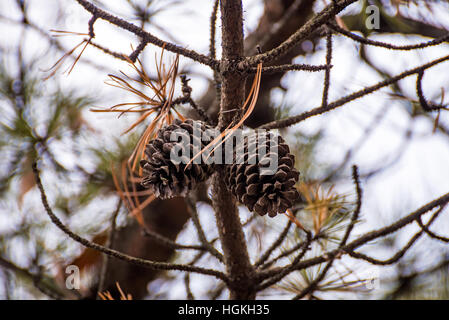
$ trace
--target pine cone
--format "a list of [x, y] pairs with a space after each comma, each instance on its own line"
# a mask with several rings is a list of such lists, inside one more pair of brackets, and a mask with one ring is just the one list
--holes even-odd
[[[141, 160], [140, 164], [143, 169], [143, 178], [141, 183], [145, 188], [149, 188], [159, 198], [164, 199], [179, 196], [186, 196], [187, 192], [193, 189], [197, 183], [204, 181], [212, 174], [213, 170], [212, 165], [207, 165], [200, 159], [201, 163], [197, 164], [193, 163], [187, 165], [194, 155], [204, 148], [206, 143], [201, 141], [201, 135], [193, 134], [195, 125], [202, 132], [210, 127], [200, 121], [194, 121], [190, 119], [183, 121], [176, 119], [171, 124], [160, 129], [156, 138], [150, 141], [147, 145], [145, 151], [147, 160]], [[174, 154], [183, 155], [174, 162], [171, 157], [171, 151], [176, 146], [177, 150]], [[172, 142], [171, 137], [176, 139]]]
[[[288, 146], [280, 136], [276, 136], [271, 132], [265, 132], [261, 134], [254, 133], [244, 138], [244, 142], [240, 154], [234, 155], [234, 164], [226, 166], [226, 173], [225, 182], [237, 199], [250, 210], [262, 215], [268, 214], [271, 217], [284, 212], [293, 205], [299, 194], [294, 186], [299, 178], [299, 173], [294, 167], [294, 156], [291, 154]], [[270, 156], [274, 161], [277, 157], [277, 167], [269, 172], [267, 166], [270, 162]], [[278, 148], [270, 150], [270, 143]], [[263, 134], [266, 137], [261, 141]], [[251, 148], [252, 152], [249, 151], [249, 145]]]

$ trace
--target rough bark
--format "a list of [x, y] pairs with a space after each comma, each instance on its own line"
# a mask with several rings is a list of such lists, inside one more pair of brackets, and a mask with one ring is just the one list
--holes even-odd
[[[295, 1], [289, 0], [266, 0], [263, 14], [256, 29], [244, 39], [244, 51], [245, 55], [252, 55], [256, 54], [256, 46], [261, 45], [262, 52], [267, 51], [277, 46], [284, 41], [303, 25], [310, 17], [313, 12], [312, 10], [315, 0], [303, 0], [290, 20], [263, 44], [261, 42], [267, 34], [282, 18], [285, 13]], [[282, 88], [281, 83], [281, 79], [286, 73], [265, 74], [262, 78], [259, 96], [255, 109], [249, 118], [245, 121], [245, 125], [253, 128], [271, 121], [275, 120], [275, 109], [270, 102], [270, 94], [272, 89], [277, 88]], [[218, 115], [219, 103], [215, 100], [216, 96], [215, 84], [211, 83], [207, 91], [199, 101], [201, 106], [208, 106], [208, 113], [210, 117], [216, 119]], [[295, 49], [271, 65], [278, 65], [291, 63], [294, 57], [305, 53], [301, 46], [297, 46]], [[248, 94], [252, 78], [247, 79], [246, 92]]]
[[[254, 271], [250, 262], [245, 239], [235, 199], [225, 185], [223, 178], [225, 176], [221, 167], [213, 177], [213, 203], [221, 244], [225, 258], [227, 272], [231, 280], [230, 299], [255, 299], [253, 280]], [[222, 78], [222, 86], [219, 121], [218, 126], [223, 130], [232, 120], [236, 112], [229, 111], [242, 108], [245, 92], [244, 88], [245, 78], [236, 71], [229, 67], [235, 62], [240, 60], [243, 55], [243, 31], [242, 8], [241, 0], [221, 0], [222, 46], [223, 53], [221, 62]]]

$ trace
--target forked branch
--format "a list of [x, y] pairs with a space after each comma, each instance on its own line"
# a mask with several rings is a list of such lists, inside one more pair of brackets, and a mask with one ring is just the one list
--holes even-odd
[[101, 19], [107, 21], [120, 28], [128, 31], [134, 34], [140, 38], [141, 42], [135, 51], [129, 56], [136, 59], [145, 46], [149, 43], [165, 49], [165, 50], [182, 55], [200, 63], [207, 65], [213, 69], [218, 69], [219, 63], [214, 59], [208, 56], [203, 55], [195, 51], [184, 48], [180, 46], [160, 39], [139, 27], [125, 20], [111, 14], [99, 8], [87, 0], [76, 0], [83, 8], [92, 14], [95, 19]]
[[214, 270], [188, 265], [152, 261], [131, 256], [95, 243], [84, 238], [75, 233], [62, 223], [60, 219], [54, 214], [48, 202], [46, 194], [40, 178], [36, 163], [33, 163], [33, 170], [36, 183], [41, 194], [42, 203], [47, 214], [55, 226], [56, 226], [63, 232], [71, 238], [84, 246], [106, 254], [110, 256], [127, 262], [133, 264], [156, 270], [175, 270], [189, 272], [193, 272], [215, 277], [228, 283], [228, 278], [224, 273]]
[[350, 102], [365, 96], [397, 82], [402, 79], [414, 74], [418, 74], [423, 71], [443, 62], [449, 60], [449, 55], [447, 55], [423, 65], [403, 72], [395, 76], [358, 91], [339, 99], [327, 105], [318, 107], [298, 115], [271, 122], [260, 126], [261, 129], [270, 129], [283, 128], [291, 126], [314, 116], [322, 114], [342, 106]]

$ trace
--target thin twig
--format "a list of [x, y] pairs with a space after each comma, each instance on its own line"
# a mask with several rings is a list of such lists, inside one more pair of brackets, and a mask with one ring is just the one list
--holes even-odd
[[284, 29], [286, 24], [289, 23], [293, 16], [304, 2], [303, 0], [295, 0], [288, 8], [287, 10], [279, 21], [274, 24], [264, 36], [260, 42], [260, 47], [263, 48], [265, 47], [267, 43], [277, 35], [278, 35], [281, 30]]
[[347, 165], [357, 152], [359, 150], [364, 146], [366, 141], [368, 141], [369, 137], [380, 124], [382, 120], [388, 113], [389, 105], [382, 108], [373, 118], [370, 123], [366, 127], [364, 133], [360, 136], [355, 144], [351, 148], [347, 150], [342, 160], [339, 165], [335, 166], [335, 168], [323, 178], [322, 177], [321, 181], [326, 182], [331, 181], [337, 175], [342, 172], [345, 166]]
[[187, 250], [189, 249], [202, 251], [206, 251], [206, 248], [202, 245], [188, 245], [180, 244], [158, 233], [148, 229], [149, 228], [143, 228], [142, 231], [144, 235], [145, 236], [149, 237], [155, 240], [161, 244], [171, 249], [176, 250]]
[[335, 256], [333, 259], [329, 260], [325, 267], [324, 268], [318, 276], [303, 290], [291, 299], [293, 300], [297, 300], [301, 299], [307, 295], [313, 295], [313, 293], [316, 289], [318, 285], [324, 278], [332, 266], [334, 261], [335, 261]]
[[332, 31], [326, 26], [325, 31], [326, 29], [326, 67], [325, 72], [324, 85], [322, 99], [322, 105], [320, 106], [324, 107], [328, 105], [328, 99], [330, 83], [330, 75], [332, 59], [333, 48], [332, 47]]
[[256, 261], [255, 266], [258, 267], [264, 263], [270, 256], [274, 250], [280, 246], [285, 239], [289, 231], [292, 224], [292, 220], [288, 220], [287, 224], [286, 225], [283, 230], [276, 239], [266, 251], [262, 254], [260, 258]]
[[188, 195], [188, 197], [184, 198], [187, 205], [187, 207], [192, 219], [192, 221], [197, 231], [198, 237], [200, 241], [206, 250], [215, 257], [221, 262], [223, 263], [224, 262], [224, 258], [222, 254], [214, 247], [211, 244], [207, 239], [204, 231], [201, 225], [194, 201]]
[[358, 220], [360, 214], [362, 203], [362, 196], [363, 194], [359, 179], [359, 175], [357, 166], [355, 165], [354, 164], [353, 169], [352, 176], [354, 184], [356, 188], [356, 192], [357, 198], [356, 203], [356, 207], [353, 214], [351, 218], [351, 220], [346, 230], [346, 232], [340, 244], [340, 248], [346, 245], [348, 239], [352, 231], [354, 226]]
[[[58, 300], [66, 298], [66, 295], [56, 285], [56, 283], [53, 287], [51, 281], [46, 281], [41, 275], [32, 273], [28, 270], [18, 266], [10, 261], [7, 260], [0, 256], [0, 267], [7, 269], [23, 277], [29, 278], [33, 283], [36, 288], [41, 292], [47, 296], [53, 299]], [[75, 294], [78, 293], [74, 291]]]
[[[301, 71], [318, 72], [323, 70], [327, 70], [329, 68], [325, 65], [318, 65], [298, 64], [286, 64], [282, 65], [263, 67], [262, 69], [262, 73], [265, 74], [284, 73], [288, 71]], [[251, 73], [255, 73], [257, 72], [257, 68], [253, 68], [248, 71]]]
[[[210, 35], [209, 54], [212, 59], [216, 59], [216, 50], [215, 46], [216, 38], [216, 23], [219, 5], [219, 0], [215, 0], [210, 19]], [[221, 101], [221, 86], [220, 75], [218, 71], [214, 69], [213, 74], [213, 79], [216, 92], [217, 101]]]
[[216, 23], [218, 10], [219, 4], [219, 0], [215, 0], [214, 3], [210, 19], [210, 36], [209, 51], [209, 55], [212, 59], [216, 59], [216, 50], [215, 46], [216, 30]]
[[305, 255], [308, 250], [313, 239], [308, 236], [306, 241], [302, 242], [300, 247], [301, 251], [295, 258], [290, 265], [279, 269], [279, 271], [272, 275], [271, 272], [259, 272], [259, 278], [264, 279], [270, 278], [259, 285], [256, 290], [260, 291], [269, 287], [278, 282], [291, 272], [293, 271], [292, 269], [296, 264], [300, 262]]
[[340, 27], [334, 23], [328, 23], [329, 27], [335, 31], [355, 41], [359, 42], [363, 44], [368, 45], [394, 50], [404, 50], [402, 51], [421, 49], [441, 44], [449, 40], [449, 34], [430, 41], [424, 42], [418, 44], [410, 45], [403, 45], [401, 46], [374, 40], [368, 39], [357, 35]]
[[187, 300], [195, 300], [195, 299], [190, 287], [190, 274], [188, 273], [186, 273], [184, 277], [184, 282], [186, 290]]
[[137, 59], [140, 54], [145, 48], [148, 43], [149, 42], [144, 40], [142, 41], [141, 41], [134, 51], [129, 55], [129, 59], [133, 62], [136, 62]]
[[311, 19], [285, 41], [277, 47], [267, 52], [246, 58], [241, 64], [242, 68], [247, 65], [254, 67], [259, 63], [266, 63], [278, 59], [286, 54], [314, 31], [326, 23], [341, 11], [358, 0], [340, 0], [338, 1], [334, 1]]
[[[25, 22], [21, 20], [20, 21], [16, 20], [10, 18], [0, 14], [0, 18], [11, 24], [17, 24], [19, 25], [25, 23], [27, 27], [29, 27], [33, 30], [41, 35], [48, 40], [48, 42], [58, 50], [65, 53], [69, 50], [62, 45], [56, 38], [51, 36], [48, 32], [32, 22], [28, 18]], [[83, 59], [83, 63], [91, 66], [96, 69], [100, 70], [104, 70], [104, 66], [102, 66], [93, 61], [87, 59]], [[71, 58], [76, 59], [76, 58], [72, 52], [70, 55]], [[109, 54], [113, 52], [111, 51], [107, 52], [108, 48], [103, 51]], [[97, 47], [98, 45], [91, 42], [92, 46]], [[120, 58], [119, 56], [115, 58]]]
[[[390, 265], [396, 262], [402, 258], [405, 254], [420, 237], [425, 233], [424, 229], [415, 234], [402, 249], [395, 253], [391, 258], [383, 260], [377, 259], [361, 253], [353, 251], [346, 251], [350, 256], [354, 258], [364, 260], [372, 264], [377, 265]], [[432, 224], [445, 207], [442, 206], [434, 213], [428, 223], [423, 227], [428, 228]]]
[[[116, 228], [116, 221], [118, 214], [120, 211], [122, 204], [122, 202], [120, 197], [116, 208], [111, 218], [111, 225], [107, 241], [104, 247], [113, 248], [115, 240]], [[106, 279], [107, 271], [108, 273], [109, 256], [106, 254], [104, 254], [103, 257], [102, 265], [100, 274], [100, 278], [97, 293], [97, 300], [99, 297], [98, 293], [101, 293], [105, 291], [104, 288]]]
[[388, 86], [398, 81], [411, 75], [416, 74], [423, 70], [425, 70], [445, 61], [449, 60], [449, 55], [447, 55], [415, 68], [406, 71], [395, 76], [380, 82], [372, 86], [370, 86], [339, 99], [323, 107], [319, 107], [295, 116], [290, 117], [275, 121], [265, 124], [259, 127], [261, 129], [273, 129], [284, 128], [298, 123], [316, 115], [322, 114], [337, 108], [357, 99], [372, 93], [380, 89]]
[[48, 203], [47, 197], [40, 178], [36, 162], [33, 165], [33, 170], [35, 177], [36, 183], [41, 194], [42, 203], [46, 212], [53, 223], [57, 227], [71, 238], [84, 246], [101, 252], [110, 255], [110, 256], [127, 262], [133, 264], [156, 270], [175, 270], [189, 272], [193, 272], [213, 276], [226, 282], [228, 282], [227, 276], [223, 273], [215, 270], [181, 264], [176, 264], [152, 261], [131, 256], [103, 246], [90, 241], [76, 234], [63, 224], [53, 212]]
[[[259, 276], [266, 279], [271, 277], [277, 279], [278, 282], [284, 277], [294, 271], [305, 269], [318, 264], [334, 259], [335, 256], [351, 252], [355, 249], [371, 241], [395, 232], [413, 222], [419, 217], [437, 207], [441, 207], [449, 202], [449, 193], [447, 193], [442, 196], [428, 203], [410, 214], [386, 227], [369, 232], [363, 235], [341, 248], [326, 252], [319, 256], [302, 261], [294, 261], [290, 264], [284, 267], [274, 268], [265, 271], [259, 274]], [[260, 287], [264, 288], [269, 287], [263, 283]], [[269, 280], [270, 285], [276, 283], [271, 280]]]
[[296, 252], [300, 249], [304, 247], [305, 243], [305, 240], [304, 242], [300, 242], [295, 245], [289, 249], [284, 251], [277, 256], [273, 258], [267, 262], [260, 266], [260, 269], [264, 270], [270, 267], [275, 263], [281, 259], [286, 257]]
[[109, 49], [91, 40], [90, 45], [113, 57], [124, 61], [128, 61], [128, 59], [126, 55], [121, 53], [116, 52]]
[[437, 111], [448, 108], [446, 107], [448, 106], [439, 105], [435, 105], [432, 103], [429, 104], [427, 100], [424, 95], [422, 87], [422, 82], [424, 74], [424, 70], [420, 70], [418, 73], [416, 85], [416, 89], [420, 104], [424, 111], [428, 112]]
[[189, 85], [188, 83], [190, 79], [189, 80], [185, 74], [181, 75], [180, 76], [182, 87], [182, 91], [184, 100], [183, 103], [189, 103], [191, 107], [195, 110], [202, 119], [204, 121], [210, 124], [213, 124], [208, 116], [206, 111], [195, 103], [191, 96], [192, 89]]
[[223, 283], [219, 283], [217, 287], [212, 290], [211, 289], [210, 296], [210, 300], [217, 300], [221, 295], [226, 288], [225, 284]]
[[438, 235], [430, 230], [429, 229], [428, 227], [423, 224], [422, 219], [420, 216], [417, 220], [417, 221], [419, 225], [426, 234], [430, 237], [446, 243], [449, 243], [449, 238], [447, 237], [442, 236]]
[[[357, 201], [356, 207], [352, 216], [351, 220], [341, 241], [338, 248], [341, 249], [346, 243], [355, 224], [358, 219], [361, 210], [362, 200], [362, 191], [359, 180], [358, 169], [354, 164], [353, 169], [353, 180], [356, 187]], [[330, 259], [324, 268], [316, 278], [303, 290], [294, 297], [293, 296], [293, 300], [297, 300], [301, 299], [307, 295], [313, 295], [314, 290], [315, 291], [319, 284], [325, 277], [328, 271], [329, 271], [338, 255], [334, 255], [332, 259]]]

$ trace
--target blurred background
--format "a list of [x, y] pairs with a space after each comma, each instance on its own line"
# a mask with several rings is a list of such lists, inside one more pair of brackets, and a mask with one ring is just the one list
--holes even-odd
[[[139, 116], [90, 112], [91, 108], [105, 108], [134, 99], [129, 92], [105, 84], [109, 74], [118, 75], [122, 72], [135, 76], [129, 64], [105, 53], [92, 45], [87, 46], [73, 70], [69, 71], [84, 45], [71, 52], [86, 36], [72, 33], [87, 33], [90, 16], [75, 0], [1, 0], [0, 5], [0, 256], [0, 299], [96, 299], [103, 264], [108, 263], [103, 289], [117, 293], [116, 282], [136, 299], [185, 299], [187, 279], [196, 298], [227, 298], [227, 293], [215, 280], [192, 274], [188, 279], [180, 272], [158, 272], [103, 258], [100, 254], [84, 249], [53, 226], [44, 211], [30, 166], [37, 158], [49, 201], [57, 215], [75, 232], [98, 243], [108, 243], [112, 217], [117, 213], [114, 248], [133, 255], [159, 261], [189, 262], [196, 257], [194, 253], [186, 251], [176, 253], [143, 235], [135, 218], [120, 204], [112, 173], [131, 153], [146, 125], [126, 134], [122, 134]], [[296, 166], [301, 173], [300, 189], [306, 201], [326, 203], [326, 218], [334, 214], [332, 204], [341, 212], [353, 203], [355, 196], [350, 166], [358, 164], [363, 190], [362, 221], [357, 224], [352, 237], [388, 224], [447, 192], [449, 188], [449, 115], [447, 111], [427, 113], [421, 109], [416, 93], [416, 75], [320, 116], [314, 117], [281, 131], [296, 155]], [[396, 265], [379, 267], [345, 258], [338, 261], [316, 294], [316, 298], [411, 299], [416, 298], [449, 299], [449, 249], [444, 243], [422, 236]], [[414, 44], [440, 37], [449, 32], [449, 1], [360, 0], [339, 15], [344, 27], [359, 35], [399, 45]], [[214, 0], [116, 0], [91, 2], [106, 10], [144, 28], [158, 37], [204, 54], [209, 52], [210, 17]], [[449, 53], [448, 43], [415, 51], [396, 51], [365, 46], [335, 34], [329, 102]], [[264, 76], [256, 110], [245, 125], [252, 127], [287, 116], [299, 114], [320, 105], [324, 73], [299, 71]], [[264, 43], [263, 51], [279, 44], [330, 1], [303, 0], [289, 22], [268, 39], [263, 39], [295, 1], [279, 0], [243, 0], [247, 55], [256, 54], [256, 44]], [[159, 233], [183, 243], [196, 243], [196, 234], [183, 199], [153, 202], [143, 210], [145, 223]], [[206, 67], [180, 56], [178, 72], [189, 76], [193, 98], [215, 118], [217, 106], [212, 72]], [[284, 215], [273, 218], [256, 216], [245, 230], [253, 261], [270, 244], [286, 223]], [[95, 23], [95, 42], [112, 51], [129, 55], [140, 42], [133, 35], [100, 20]], [[449, 104], [449, 64], [445, 62], [426, 71], [422, 87], [428, 100], [441, 105]], [[284, 59], [290, 63], [325, 64], [326, 44], [322, 34], [316, 33]], [[291, 297], [317, 274], [317, 268], [293, 274], [277, 285], [262, 292], [258, 298], [283, 299]], [[362, 251], [386, 259], [403, 246], [419, 228], [411, 225], [390, 236], [365, 246]], [[198, 211], [208, 239], [213, 239], [217, 233], [207, 184], [198, 191]], [[327, 219], [317, 223], [315, 210], [306, 207], [298, 213], [301, 221], [312, 229], [327, 228], [330, 234], [339, 232], [344, 220]], [[162, 50], [149, 44], [139, 58], [149, 74], [155, 76], [155, 59], [159, 59]], [[81, 289], [72, 291], [65, 287], [66, 268], [74, 264], [81, 270]], [[449, 211], [447, 207], [431, 229], [446, 236], [449, 229]], [[366, 28], [368, 5], [379, 8], [379, 29]], [[198, 264], [221, 269], [215, 260], [199, 257]], [[197, 116], [190, 108], [180, 106], [178, 110], [186, 117]], [[253, 217], [245, 208], [240, 207], [242, 222]], [[379, 285], [369, 289], [363, 281], [374, 277]], [[220, 57], [220, 21], [217, 25], [217, 57]], [[168, 64], [176, 57], [166, 51], [163, 58]], [[294, 230], [288, 237], [288, 243], [294, 243], [298, 236]], [[180, 95], [181, 87], [178, 79], [175, 96]], [[317, 255], [323, 247], [310, 252]]]

